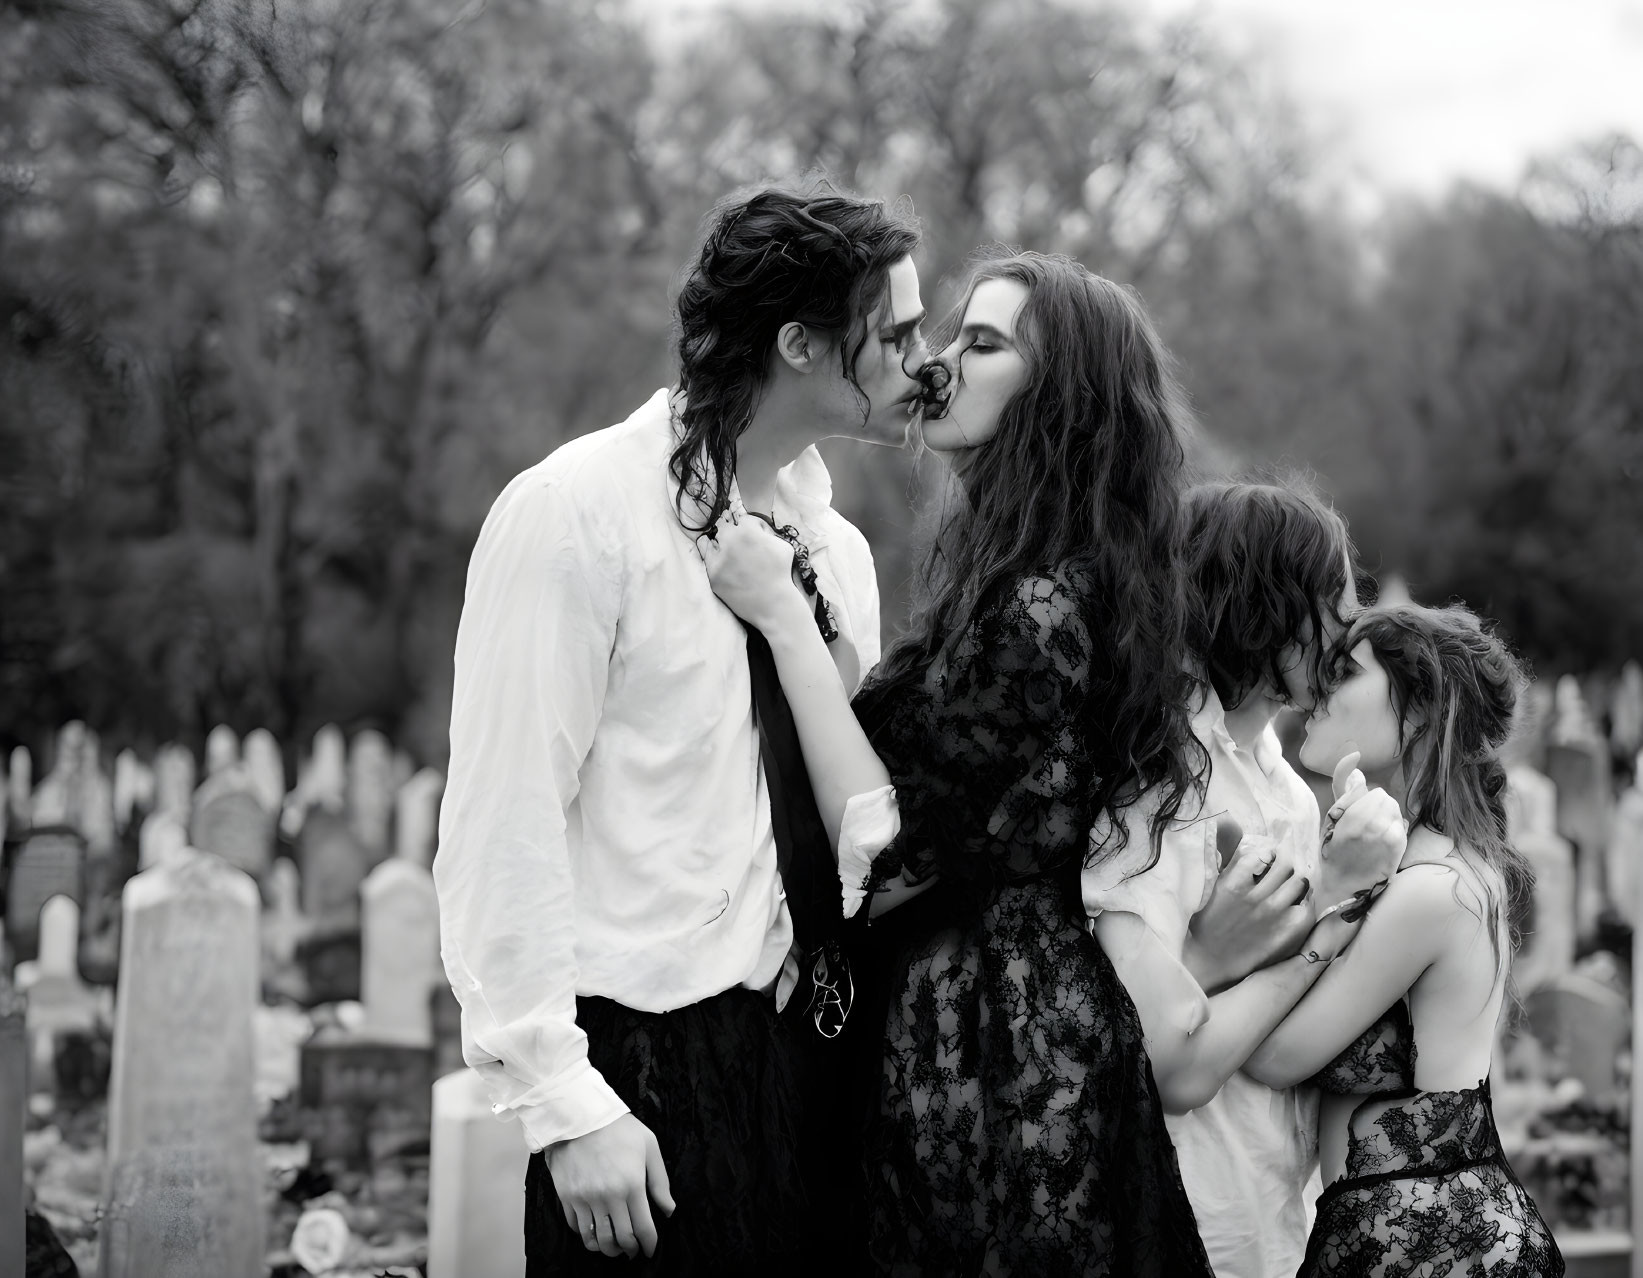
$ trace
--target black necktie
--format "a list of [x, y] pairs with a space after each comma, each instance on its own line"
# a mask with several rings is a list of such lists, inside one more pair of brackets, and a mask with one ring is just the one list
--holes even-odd
[[799, 982], [786, 1011], [804, 1017], [824, 1038], [836, 1038], [843, 1026], [855, 994], [840, 943], [843, 926], [841, 890], [831, 845], [816, 805], [791, 709], [782, 689], [771, 649], [759, 630], [745, 625], [753, 704], [769, 796], [778, 867], [801, 956]]

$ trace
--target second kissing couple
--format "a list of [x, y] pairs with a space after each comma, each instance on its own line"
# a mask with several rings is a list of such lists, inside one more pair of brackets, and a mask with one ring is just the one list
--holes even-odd
[[[1554, 1242], [1495, 1140], [1486, 1078], [1529, 872], [1505, 838], [1500, 760], [1523, 676], [1506, 648], [1465, 608], [1359, 608], [1353, 552], [1342, 520], [1314, 495], [1278, 484], [1187, 485], [1184, 396], [1137, 296], [1065, 258], [1013, 252], [980, 259], [932, 352], [915, 261], [918, 226], [885, 204], [814, 187], [759, 189], [716, 208], [676, 298], [678, 378], [623, 423], [571, 441], [507, 485], [474, 548], [457, 647], [450, 772], [435, 863], [446, 970], [463, 1008], [464, 1053], [532, 1146], [524, 1226], [529, 1273], [765, 1274], [796, 1273], [1179, 1275], [1562, 1273]], [[844, 435], [897, 443], [908, 434], [952, 467], [959, 490], [927, 553], [910, 630], [881, 655], [875, 570], [865, 538], [835, 511], [817, 440]], [[1285, 705], [1310, 715], [1303, 763], [1335, 779], [1327, 816], [1279, 752], [1272, 720]]]

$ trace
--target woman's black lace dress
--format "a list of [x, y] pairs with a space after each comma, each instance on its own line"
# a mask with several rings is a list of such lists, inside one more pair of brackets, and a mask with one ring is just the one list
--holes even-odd
[[890, 991], [880, 1122], [868, 1141], [868, 1193], [874, 1256], [894, 1274], [1209, 1278], [1211, 1273], [1182, 1184], [1132, 1001], [1085, 924], [1075, 887], [1093, 818], [1088, 799], [1098, 750], [1082, 725], [1092, 689], [1100, 693], [1099, 654], [1092, 650], [1089, 591], [1065, 573], [1025, 580], [978, 616], [949, 659], [908, 677], [864, 688], [856, 707], [897, 788], [902, 834], [873, 862], [873, 881], [909, 868], [915, 878], [940, 870], [941, 909], [918, 911], [923, 930], [911, 939]]
[[1492, 1112], [1488, 1081], [1461, 1091], [1417, 1091], [1414, 1087], [1415, 1044], [1408, 1010], [1402, 999], [1311, 1081], [1329, 1093], [1367, 1097], [1352, 1114], [1345, 1174], [1322, 1192], [1300, 1277], [1339, 1275], [1354, 1278], [1537, 1278], [1564, 1274], [1564, 1262], [1548, 1227], [1502, 1154]]

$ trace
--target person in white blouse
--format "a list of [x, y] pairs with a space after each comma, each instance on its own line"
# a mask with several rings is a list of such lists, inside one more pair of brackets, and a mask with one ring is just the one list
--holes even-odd
[[913, 221], [897, 209], [825, 188], [764, 189], [720, 203], [676, 298], [679, 385], [655, 393], [624, 422], [571, 441], [511, 481], [493, 505], [473, 552], [456, 646], [450, 765], [435, 863], [445, 969], [462, 1007], [464, 1057], [488, 1083], [498, 1113], [516, 1117], [532, 1150], [525, 1227], [529, 1273], [601, 1271], [616, 1258], [627, 1273], [780, 1272], [822, 1231], [801, 1186], [794, 1047], [776, 1006], [794, 986], [793, 942], [750, 687], [747, 633], [714, 594], [693, 540], [730, 508], [765, 512], [806, 550], [818, 620], [845, 688], [852, 691], [879, 657], [879, 605], [871, 553], [861, 533], [831, 508], [830, 478], [813, 443], [838, 434], [899, 443], [925, 358]]
[[1196, 486], [1183, 496], [1183, 537], [1194, 620], [1191, 642], [1203, 681], [1192, 726], [1211, 763], [1205, 798], [1199, 810], [1168, 828], [1155, 859], [1143, 840], [1085, 871], [1082, 890], [1096, 930], [1139, 1011], [1181, 1172], [1216, 1278], [1265, 1278], [1294, 1273], [1302, 1261], [1318, 1187], [1316, 1089], [1267, 1087], [1240, 1070], [1355, 933], [1359, 910], [1329, 908], [1390, 875], [1404, 847], [1405, 828], [1396, 802], [1382, 789], [1369, 789], [1350, 755], [1337, 770], [1327, 846], [1313, 792], [1283, 757], [1272, 721], [1284, 705], [1310, 713], [1326, 686], [1321, 662], [1357, 603], [1351, 545], [1341, 517], [1300, 485], [1225, 482]]

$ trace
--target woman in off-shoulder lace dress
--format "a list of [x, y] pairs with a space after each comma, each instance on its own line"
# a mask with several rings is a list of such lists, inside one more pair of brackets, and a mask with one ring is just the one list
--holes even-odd
[[1532, 873], [1508, 841], [1500, 750], [1510, 733], [1523, 675], [1505, 647], [1464, 607], [1428, 608], [1406, 605], [1373, 609], [1356, 619], [1336, 650], [1335, 689], [1309, 720], [1300, 760], [1313, 771], [1328, 772], [1343, 754], [1357, 749], [1365, 776], [1402, 802], [1411, 829], [1401, 865], [1354, 939], [1246, 1065], [1246, 1071], [1275, 1088], [1311, 1078], [1324, 1092], [1319, 1148], [1324, 1184], [1301, 1275], [1364, 1278], [1541, 1278], [1565, 1273], [1552, 1233], [1503, 1157], [1488, 1092], [1491, 1053]]
[[1166, 1129], [1135, 1008], [1086, 925], [1079, 887], [1091, 827], [1151, 790], [1163, 800], [1136, 837], [1154, 838], [1198, 785], [1204, 763], [1187, 720], [1182, 579], [1172, 526], [1178, 502], [1183, 410], [1162, 348], [1134, 295], [1065, 259], [1026, 254], [984, 262], [973, 276], [936, 367], [950, 394], [932, 394], [914, 433], [949, 461], [959, 483], [935, 539], [914, 624], [849, 708], [808, 606], [786, 583], [790, 557], [757, 521], [726, 522], [701, 550], [720, 597], [768, 638], [799, 732], [819, 809], [838, 850], [848, 912], [862, 917], [937, 885], [880, 921], [903, 941], [880, 997], [858, 990], [858, 1016], [877, 1006], [885, 1025], [877, 1123], [868, 1139], [867, 1184], [874, 1260], [889, 1273], [1207, 1278], [1210, 1273]]

